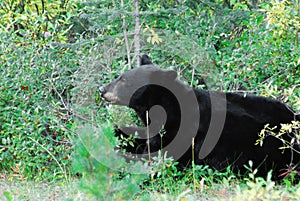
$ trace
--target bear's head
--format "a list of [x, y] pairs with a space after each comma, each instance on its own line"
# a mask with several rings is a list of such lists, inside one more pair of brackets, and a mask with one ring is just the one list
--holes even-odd
[[163, 70], [157, 67], [152, 64], [146, 64], [134, 69], [132, 69], [120, 75], [117, 79], [106, 85], [99, 88], [100, 96], [106, 101], [112, 104], [128, 106], [130, 105], [130, 102], [133, 96], [137, 97], [142, 94], [151, 85], [163, 85], [168, 82], [174, 82], [177, 76], [177, 72], [172, 70]]

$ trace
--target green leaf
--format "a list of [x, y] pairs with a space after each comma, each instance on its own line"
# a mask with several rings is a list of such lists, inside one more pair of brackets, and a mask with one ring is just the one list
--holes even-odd
[[3, 193], [3, 194], [5, 197], [7, 201], [12, 201], [13, 199], [12, 195], [10, 193], [6, 191], [4, 192]]

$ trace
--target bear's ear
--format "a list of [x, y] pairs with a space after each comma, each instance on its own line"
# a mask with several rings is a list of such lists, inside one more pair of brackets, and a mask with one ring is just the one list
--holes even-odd
[[142, 54], [141, 61], [140, 65], [142, 66], [143, 65], [149, 65], [153, 64], [150, 57], [148, 55], [144, 54], [143, 56]]

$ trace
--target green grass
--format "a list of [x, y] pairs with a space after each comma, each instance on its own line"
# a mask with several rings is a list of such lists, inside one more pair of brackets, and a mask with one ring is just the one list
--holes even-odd
[[16, 180], [0, 179], [0, 201], [5, 200], [9, 201], [16, 200], [24, 200], [36, 201], [45, 200], [65, 201], [69, 200], [69, 201], [73, 200], [80, 201], [89, 200], [87, 195], [85, 195], [78, 190], [76, 182], [72, 182], [68, 183], [64, 182], [52, 182], [54, 183], [46, 182], [42, 182], [38, 183], [30, 181], [20, 181]]
[[[175, 200], [182, 201], [205, 200], [237, 200], [241, 201], [245, 200], [249, 201], [264, 200], [300, 200], [300, 184], [288, 187], [284, 185], [276, 185], [272, 181], [257, 179], [256, 181], [246, 182], [242, 180], [234, 180], [229, 183], [225, 182], [219, 183], [213, 183], [209, 187], [204, 181], [194, 193], [193, 188], [183, 185], [177, 189], [177, 193], [173, 194], [168, 192], [161, 192], [158, 190], [150, 190], [146, 188], [134, 197], [133, 200], [152, 200], [156, 201]], [[75, 201], [94, 200], [91, 195], [84, 194], [78, 191], [77, 181], [68, 182], [57, 182], [53, 183], [49, 182], [36, 183], [27, 181], [20, 181], [14, 180], [10, 181], [6, 179], [0, 179], [0, 200], [25, 200], [32, 201], [45, 200], [52, 201], [50, 200], [61, 201], [73, 200]], [[190, 181], [184, 181], [188, 183]]]

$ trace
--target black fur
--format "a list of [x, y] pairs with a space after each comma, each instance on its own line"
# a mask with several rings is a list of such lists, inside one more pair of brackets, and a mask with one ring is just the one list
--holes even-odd
[[142, 54], [141, 61], [141, 65], [148, 65], [153, 64], [150, 57], [148, 55], [144, 54], [143, 56]]
[[[156, 133], [152, 134], [149, 142], [151, 152], [154, 152], [166, 146], [174, 140], [178, 131], [181, 121], [182, 112], [178, 101], [173, 93], [164, 87], [156, 85], [150, 84], [153, 78], [160, 79], [164, 83], [174, 84], [183, 94], [195, 93], [198, 103], [200, 115], [200, 122], [193, 122], [194, 116], [190, 117], [191, 126], [186, 130], [187, 133], [193, 130], [194, 126], [199, 128], [195, 135], [195, 163], [207, 165], [218, 170], [223, 170], [230, 164], [235, 172], [245, 172], [244, 165], [248, 164], [249, 160], [253, 161], [253, 168], [258, 168], [257, 176], [266, 176], [269, 170], [274, 169], [273, 173], [274, 179], [278, 179], [280, 174], [290, 165], [300, 163], [300, 155], [290, 149], [282, 150], [277, 149], [282, 146], [282, 142], [274, 137], [270, 136], [265, 139], [262, 146], [255, 144], [259, 137], [258, 133], [263, 129], [266, 124], [280, 128], [280, 123], [288, 123], [296, 119], [300, 120], [300, 115], [295, 115], [293, 111], [287, 106], [279, 101], [259, 96], [236, 93], [231, 93], [213, 92], [226, 98], [226, 108], [217, 108], [218, 112], [225, 112], [226, 118], [224, 126], [219, 139], [216, 145], [209, 155], [202, 160], [197, 156], [205, 138], [211, 122], [212, 110], [210, 91], [199, 90], [188, 87], [176, 79], [176, 72], [172, 71], [161, 70], [153, 65], [148, 56], [142, 56], [142, 66], [124, 73], [116, 80], [101, 88], [101, 96], [107, 101], [119, 105], [126, 105], [134, 109], [141, 120], [146, 126], [146, 111], [157, 105], [163, 107], [167, 115], [167, 119], [151, 119], [151, 123], [160, 127], [164, 127], [165, 133], [162, 138]], [[148, 148], [146, 139], [137, 139], [134, 147], [128, 147], [127, 151], [132, 153], [147, 154]], [[136, 132], [141, 136], [145, 138], [146, 134], [144, 128], [129, 128], [116, 129], [116, 135], [125, 135]], [[179, 164], [183, 167], [190, 165], [192, 158], [192, 146], [178, 159]], [[134, 85], [141, 86], [135, 93], [131, 94], [129, 88]], [[191, 105], [188, 109], [192, 114], [195, 107]], [[191, 137], [187, 135], [184, 140], [192, 142]], [[290, 141], [292, 137], [284, 135], [285, 140]], [[126, 99], [130, 99], [129, 104], [122, 102]], [[180, 147], [171, 147], [175, 150], [180, 149]]]

